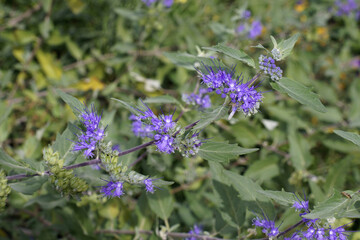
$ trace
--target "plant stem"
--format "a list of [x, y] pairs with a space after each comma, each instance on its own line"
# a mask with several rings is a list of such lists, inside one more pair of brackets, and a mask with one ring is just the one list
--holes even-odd
[[[27, 174], [22, 174], [7, 176], [7, 180], [13, 180], [26, 178], [31, 177], [46, 175], [50, 175], [50, 171], [44, 171], [46, 172], [42, 172], [34, 174], [29, 175]], [[122, 156], [140, 150], [149, 146], [155, 143], [155, 140], [152, 140], [152, 141], [145, 143], [127, 150], [119, 153], [118, 156]], [[86, 166], [97, 164], [101, 163], [101, 159], [95, 159], [81, 163], [68, 166], [67, 166], [63, 168], [68, 170]], [[195, 122], [190, 124], [185, 127], [186, 131], [187, 130], [195, 126], [198, 122], [198, 121]], [[179, 131], [174, 134], [175, 137], [179, 132]]]

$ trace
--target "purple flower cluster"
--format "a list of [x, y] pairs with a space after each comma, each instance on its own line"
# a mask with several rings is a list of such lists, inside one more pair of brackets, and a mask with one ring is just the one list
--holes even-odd
[[283, 71], [279, 68], [281, 67], [276, 66], [275, 61], [272, 57], [267, 57], [263, 55], [262, 54], [259, 58], [259, 65], [260, 69], [264, 71], [265, 74], [269, 74], [272, 80], [275, 81], [276, 81], [282, 78], [282, 73]]
[[236, 29], [236, 32], [239, 34], [246, 34], [248, 38], [253, 40], [254, 39], [261, 35], [263, 28], [263, 27], [262, 23], [258, 20], [253, 20], [251, 24], [250, 24], [249, 20], [251, 16], [251, 12], [249, 10], [245, 10], [244, 12], [243, 10], [241, 17], [240, 17], [243, 21], [240, 23]]
[[158, 152], [168, 153], [169, 154], [174, 152], [174, 148], [173, 144], [175, 139], [173, 135], [175, 132], [176, 123], [173, 121], [173, 117], [174, 113], [171, 115], [166, 115], [156, 116], [148, 106], [144, 104], [147, 110], [143, 111], [138, 110], [141, 114], [138, 116], [133, 115], [129, 118], [133, 121], [133, 125], [132, 130], [136, 136], [153, 138], [157, 147]]
[[124, 194], [123, 189], [123, 183], [119, 181], [120, 182], [106, 181], [108, 182], [107, 185], [101, 187], [101, 191], [105, 197], [119, 197], [123, 195]]
[[105, 129], [100, 127], [101, 115], [97, 115], [94, 105], [91, 106], [91, 111], [86, 107], [84, 108], [82, 113], [79, 109], [80, 114], [79, 117], [81, 122], [84, 126], [86, 130], [82, 130], [82, 133], [77, 135], [78, 139], [73, 148], [73, 151], [80, 151], [84, 150], [84, 156], [88, 158], [93, 157], [95, 153], [93, 153], [96, 148], [98, 142], [99, 142], [104, 138], [105, 134]]
[[202, 109], [210, 108], [211, 106], [211, 100], [209, 96], [204, 94], [208, 93], [207, 89], [200, 89], [198, 94], [193, 93], [189, 94], [183, 94], [182, 97], [183, 101], [187, 103], [187, 104], [196, 105], [197, 105]]
[[149, 178], [148, 178], [143, 181], [145, 185], [146, 191], [152, 193], [154, 193], [155, 190], [154, 189], [153, 180]]
[[[321, 227], [320, 223], [318, 223], [319, 219], [307, 219], [303, 217], [303, 223], [304, 221], [308, 229], [304, 230], [295, 232], [290, 238], [283, 238], [286, 240], [298, 240], [303, 239], [334, 240], [344, 240], [348, 239], [346, 234], [344, 234], [345, 230], [342, 226], [334, 229], [330, 227], [328, 228]], [[296, 210], [302, 212], [298, 215], [301, 217], [310, 212], [309, 207], [309, 200], [301, 201], [296, 195], [297, 201], [294, 202], [293, 206]]]
[[336, 6], [336, 15], [339, 16], [348, 16], [352, 13], [354, 13], [356, 14], [356, 18], [359, 19], [360, 17], [360, 12], [359, 7], [355, 0], [350, 0], [344, 1], [338, 0], [335, 2]]
[[274, 237], [278, 235], [279, 233], [279, 231], [277, 227], [275, 227], [275, 222], [270, 220], [264, 219], [262, 219], [258, 217], [257, 217], [253, 219], [253, 225], [257, 227], [261, 227], [262, 228], [262, 232], [266, 234], [269, 237]]
[[257, 78], [256, 77], [249, 81], [245, 83], [243, 82], [243, 78], [237, 77], [236, 79], [234, 69], [231, 71], [226, 70], [220, 66], [210, 67], [212, 66], [205, 66], [206, 72], [198, 71], [203, 81], [208, 87], [208, 92], [214, 91], [223, 98], [229, 96], [231, 100], [232, 104], [232, 112], [229, 118], [238, 110], [243, 112], [247, 116], [253, 114], [257, 112], [263, 97], [262, 93], [257, 91], [256, 88], [259, 86], [253, 86], [253, 84]]
[[[174, 1], [175, 0], [163, 0], [162, 3], [164, 6], [168, 8], [171, 7]], [[142, 0], [142, 2], [144, 2], [148, 7], [152, 5], [154, 3], [158, 1], [156, 0]]]
[[[203, 229], [199, 226], [198, 225], [194, 225], [194, 228], [188, 232], [189, 234], [198, 235], [202, 234]], [[185, 240], [195, 240], [198, 238], [194, 237], [188, 237], [190, 238], [185, 238]]]

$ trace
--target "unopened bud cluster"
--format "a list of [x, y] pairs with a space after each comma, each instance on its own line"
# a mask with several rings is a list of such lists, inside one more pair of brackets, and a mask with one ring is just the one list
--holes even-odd
[[191, 133], [187, 134], [183, 140], [181, 140], [179, 144], [177, 144], [179, 152], [185, 157], [189, 157], [193, 156], [197, 154], [203, 142], [202, 141], [198, 139], [199, 133], [200, 132], [198, 132], [193, 134]]
[[0, 213], [3, 210], [6, 204], [6, 201], [7, 197], [11, 191], [11, 188], [7, 185], [7, 181], [6, 176], [3, 170], [0, 170]]
[[51, 184], [52, 182], [58, 191], [65, 195], [74, 195], [85, 191], [89, 188], [85, 181], [77, 177], [73, 174], [73, 170], [67, 170], [63, 168], [64, 162], [60, 157], [58, 152], [53, 152], [52, 148], [45, 148], [43, 153], [44, 155], [44, 159], [48, 167], [49, 167]]
[[267, 57], [263, 55], [262, 54], [259, 58], [259, 65], [260, 69], [264, 71], [264, 73], [270, 75], [271, 80], [276, 81], [281, 79], [283, 71], [279, 68], [281, 67], [276, 66], [275, 61], [272, 57]]

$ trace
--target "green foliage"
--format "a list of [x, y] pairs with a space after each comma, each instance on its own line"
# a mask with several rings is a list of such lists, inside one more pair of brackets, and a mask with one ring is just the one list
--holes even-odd
[[3, 170], [1, 170], [0, 173], [0, 212], [3, 211], [6, 204], [7, 197], [10, 193], [11, 192], [11, 188], [7, 185], [7, 181], [6, 176]]

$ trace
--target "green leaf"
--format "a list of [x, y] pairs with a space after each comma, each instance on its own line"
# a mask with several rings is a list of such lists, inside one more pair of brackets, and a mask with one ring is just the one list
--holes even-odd
[[200, 157], [210, 161], [223, 162], [229, 161], [229, 160], [237, 157], [241, 155], [257, 151], [258, 149], [259, 148], [255, 148], [249, 149], [240, 147], [236, 144], [230, 144], [222, 142], [205, 142], [200, 148], [198, 153]]
[[[295, 201], [299, 201], [298, 200], [295, 196], [294, 193], [285, 192], [284, 190], [280, 191], [262, 190], [261, 190], [257, 192], [267, 197], [272, 199], [276, 202], [282, 205], [286, 206], [293, 205]], [[298, 197], [300, 201], [302, 201], [304, 200], [299, 197]]]
[[280, 42], [277, 47], [278, 48], [280, 49], [281, 53], [282, 53], [281, 60], [287, 57], [291, 52], [300, 35], [301, 34], [297, 33], [291, 37], [290, 38]]
[[59, 153], [61, 158], [65, 160], [65, 166], [72, 164], [80, 154], [80, 150], [76, 152], [72, 151], [74, 143], [72, 141], [76, 141], [76, 137], [75, 134], [78, 130], [75, 125], [71, 124], [68, 124], [68, 126], [65, 131], [61, 134], [58, 133], [55, 141], [52, 147], [54, 151], [60, 152]]
[[119, 99], [113, 98], [110, 99], [113, 100], [114, 100], [120, 103], [122, 107], [126, 108], [128, 110], [134, 114], [137, 115], [139, 115], [139, 112], [135, 109], [137, 109], [136, 105], [127, 103], [128, 102], [123, 101]]
[[250, 210], [262, 216], [264, 215], [271, 219], [275, 216], [274, 208], [269, 198], [258, 192], [263, 190], [259, 185], [251, 180], [251, 179], [231, 171], [225, 171], [225, 175], [226, 175], [233, 186], [238, 192], [240, 197], [244, 202], [244, 207], [246, 207]]
[[255, 68], [255, 64], [254, 60], [250, 57], [244, 52], [240, 50], [229, 47], [221, 43], [215, 46], [209, 47], [203, 47], [203, 49], [205, 49], [222, 53], [230, 57], [240, 61], [254, 68]]
[[166, 189], [160, 189], [162, 190], [158, 190], [153, 194], [149, 194], [147, 195], [150, 208], [157, 216], [164, 220], [169, 218], [170, 215], [173, 210], [174, 201], [172, 196], [168, 190]]
[[8, 106], [5, 104], [1, 104], [0, 107], [0, 125], [6, 120], [12, 111], [13, 110], [13, 106]]
[[[221, 209], [222, 211], [220, 212], [224, 220], [230, 225], [236, 228], [239, 228], [244, 223], [245, 217], [245, 212], [246, 212], [242, 205], [242, 204], [239, 203], [239, 199], [236, 191], [233, 187], [229, 186], [217, 181], [213, 181], [213, 184], [216, 191], [220, 197], [222, 202]], [[223, 213], [227, 214], [226, 215], [223, 216]]]
[[169, 95], [162, 95], [164, 96], [159, 96], [150, 98], [146, 98], [144, 101], [144, 103], [159, 104], [175, 104], [183, 108], [182, 104], [175, 98]]
[[200, 120], [193, 129], [196, 130], [202, 129], [213, 122], [222, 118], [228, 113], [229, 107], [225, 105], [222, 105], [215, 108], [213, 108], [201, 115], [201, 119]]
[[296, 128], [290, 127], [288, 133], [288, 137], [290, 145], [290, 154], [291, 158], [290, 159], [297, 170], [302, 171], [300, 170], [305, 170], [310, 166], [314, 159], [310, 152], [311, 147], [310, 146], [306, 139], [296, 132]]
[[36, 191], [41, 188], [42, 185], [46, 182], [48, 177], [46, 176], [39, 176], [37, 177], [33, 177], [24, 181], [17, 182], [13, 183], [10, 183], [9, 186], [15, 191], [20, 192], [26, 195], [31, 195]]
[[334, 133], [347, 140], [350, 141], [355, 144], [359, 146], [360, 146], [360, 135], [355, 133], [342, 131], [343, 130], [334, 130]]
[[132, 10], [121, 8], [115, 8], [114, 10], [116, 14], [117, 14], [123, 17], [131, 20], [136, 21], [140, 20], [141, 18], [145, 16], [145, 12], [141, 10]]
[[316, 110], [320, 112], [326, 112], [326, 109], [319, 99], [318, 95], [312, 92], [309, 88], [298, 82], [287, 78], [283, 78], [276, 82], [280, 88], [288, 94], [288, 95], [302, 104], [307, 105]]
[[[202, 57], [195, 56], [187, 53], [176, 53], [166, 52], [162, 54], [167, 58], [174, 64], [178, 66], [182, 66], [183, 67], [190, 70], [196, 70], [195, 67], [201, 67], [201, 64], [212, 66], [214, 65], [214, 61], [210, 58]], [[220, 66], [226, 68], [226, 66], [220, 62]]]
[[323, 202], [322, 202], [315, 206], [313, 211], [310, 213], [302, 216], [302, 217], [312, 219], [318, 218], [322, 219], [326, 219], [331, 217], [340, 218], [348, 217], [351, 218], [360, 218], [360, 198], [358, 194], [350, 194], [353, 198], [348, 198], [344, 196], [337, 191], [329, 198]]
[[27, 172], [35, 173], [35, 171], [23, 165], [23, 163], [19, 162], [12, 158], [3, 151], [4, 150], [0, 148], [0, 165], [5, 169], [9, 171], [11, 170], [12, 171], [19, 172], [19, 170]]
[[76, 98], [58, 89], [55, 89], [56, 92], [63, 100], [65, 102], [69, 105], [76, 117], [80, 113], [78, 112], [83, 110], [85, 106]]
[[27, 202], [24, 206], [25, 207], [27, 207], [33, 204], [38, 203], [43, 209], [47, 210], [52, 209], [56, 207], [61, 207], [65, 205], [67, 201], [66, 198], [53, 194], [49, 194], [47, 195], [42, 195], [38, 197], [32, 199]]
[[280, 174], [280, 170], [278, 165], [279, 159], [276, 157], [272, 156], [268, 156], [268, 157], [262, 160], [257, 161], [251, 164], [245, 174], [246, 177], [249, 177], [253, 179], [257, 179], [258, 182], [262, 182], [267, 181], [274, 177], [278, 176]]

